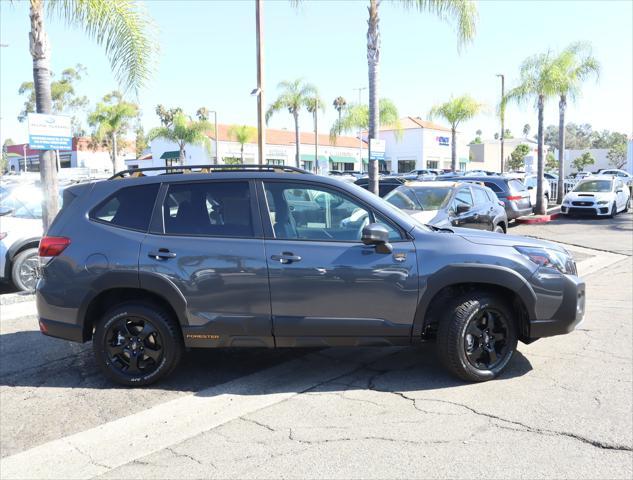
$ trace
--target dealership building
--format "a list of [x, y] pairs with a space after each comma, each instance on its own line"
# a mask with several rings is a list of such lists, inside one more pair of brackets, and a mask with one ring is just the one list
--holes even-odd
[[[338, 136], [334, 142], [325, 134], [318, 134], [317, 161], [315, 166], [315, 133], [300, 132], [299, 138], [300, 142], [299, 155], [300, 167], [312, 171], [316, 168], [322, 173], [332, 170], [349, 171], [367, 171], [367, 144], [358, 138], [347, 136]], [[266, 129], [265, 164], [296, 166], [295, 155], [295, 132], [288, 130]], [[162, 138], [151, 141], [151, 155], [134, 160], [125, 160], [129, 168], [159, 167], [179, 164], [179, 149], [177, 144]], [[229, 135], [230, 125], [218, 124], [217, 156], [220, 164], [232, 164], [241, 163], [241, 145]], [[186, 145], [184, 165], [210, 164], [215, 156], [215, 140], [210, 132], [211, 152], [202, 145]], [[244, 144], [244, 164], [259, 164], [257, 138], [256, 132], [250, 142]]]

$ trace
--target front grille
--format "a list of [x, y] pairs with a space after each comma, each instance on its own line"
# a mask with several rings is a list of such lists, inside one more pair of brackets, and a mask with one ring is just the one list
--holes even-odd
[[593, 206], [593, 202], [587, 201], [573, 201], [572, 204], [574, 206]]
[[595, 215], [596, 213], [596, 209], [592, 208], [576, 208], [570, 207], [568, 213], [570, 214], [591, 215]]

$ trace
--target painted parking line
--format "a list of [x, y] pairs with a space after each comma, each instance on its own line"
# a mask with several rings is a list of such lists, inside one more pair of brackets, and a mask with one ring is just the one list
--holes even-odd
[[155, 406], [149, 409], [76, 434], [46, 443], [0, 460], [0, 471], [2, 479], [84, 479], [91, 478], [192, 437], [235, 419], [280, 402], [358, 369], [364, 365], [400, 350], [400, 348], [370, 348], [359, 348], [326, 350], [308, 355], [248, 376]]

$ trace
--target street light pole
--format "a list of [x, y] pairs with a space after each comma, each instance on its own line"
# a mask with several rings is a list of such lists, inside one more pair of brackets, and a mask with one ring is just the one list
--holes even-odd
[[[362, 131], [360, 127], [359, 128], [358, 132], [359, 140], [359, 162], [360, 160], [361, 171], [364, 169], [362, 155]], [[358, 105], [360, 106], [362, 102], [361, 95], [363, 90], [365, 90], [369, 87], [359, 87], [353, 89], [358, 91]]]
[[500, 169], [501, 167], [500, 173], [503, 173], [504, 169], [504, 128], [505, 110], [505, 106], [503, 102], [504, 100], [505, 93], [504, 78], [504, 74], [497, 74], [496, 76], [501, 78], [501, 102], [500, 115], [501, 125], [500, 146], [501, 150]]
[[214, 114], [214, 127], [215, 133], [214, 138], [215, 136], [214, 143], [215, 143], [214, 148], [215, 146], [214, 164], [219, 164], [218, 143], [218, 138], [219, 134], [218, 129], [217, 115], [217, 111], [214, 110], [209, 112]]
[[263, 24], [262, 20], [263, 12], [263, 0], [255, 0], [256, 4], [256, 40], [257, 62], [257, 116], [258, 138], [258, 154], [260, 166], [265, 163], [264, 154], [266, 139], [264, 116], [264, 86], [263, 63], [264, 59], [263, 48]]
[[313, 171], [316, 172], [316, 168], [318, 163], [318, 112], [319, 105], [318, 103], [319, 99], [318, 96], [315, 97], [314, 122], [315, 144], [315, 155], [314, 166]]
[[[26, 154], [27, 144], [24, 144], [23, 146], [23, 150], [24, 168], [24, 172], [27, 172], [27, 158]], [[19, 171], [19, 168], [18, 169]]]

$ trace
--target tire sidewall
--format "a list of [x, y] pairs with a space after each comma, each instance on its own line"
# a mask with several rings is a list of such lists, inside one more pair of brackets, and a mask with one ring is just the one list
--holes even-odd
[[[139, 386], [151, 384], [168, 375], [179, 360], [180, 348], [179, 339], [175, 338], [161, 310], [153, 307], [138, 304], [130, 304], [116, 307], [105, 313], [94, 332], [93, 341], [93, 349], [97, 363], [107, 377], [117, 383], [128, 386]], [[151, 323], [159, 333], [163, 348], [163, 355], [157, 368], [151, 372], [134, 377], [123, 373], [114, 366], [110, 360], [106, 348], [106, 335], [110, 327], [120, 319], [129, 316], [140, 318]]]
[[[475, 304], [468, 311], [467, 315], [460, 319], [461, 323], [457, 339], [457, 345], [453, 345], [456, 349], [461, 366], [468, 374], [480, 381], [490, 380], [496, 377], [507, 365], [512, 358], [516, 350], [517, 342], [517, 338], [516, 327], [509, 309], [506, 305], [493, 297], [483, 296], [479, 298], [473, 298]], [[510, 347], [503, 361], [492, 369], [479, 369], [470, 364], [467, 358], [465, 346], [466, 329], [472, 318], [482, 310], [488, 308], [495, 310], [505, 317], [508, 333], [506, 341]]]
[[13, 285], [17, 288], [22, 291], [34, 291], [25, 287], [20, 278], [19, 273], [20, 268], [24, 261], [33, 256], [38, 257], [38, 248], [29, 248], [22, 251], [15, 256], [12, 263], [11, 274], [11, 281]]

